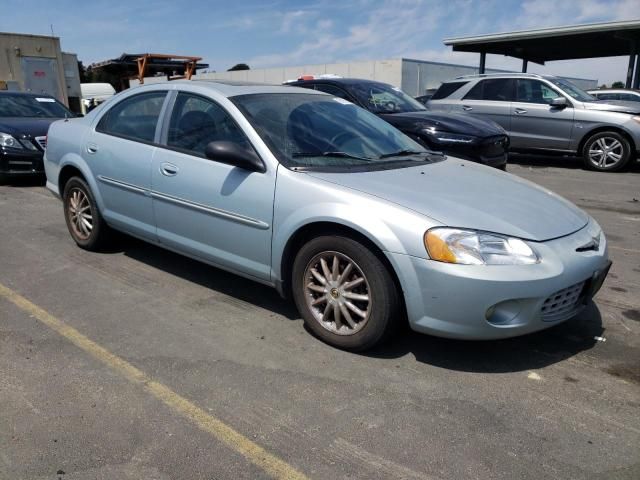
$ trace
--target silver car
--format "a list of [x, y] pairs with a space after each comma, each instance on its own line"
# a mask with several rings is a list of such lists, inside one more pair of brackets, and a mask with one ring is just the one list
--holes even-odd
[[618, 88], [620, 89], [612, 88], [603, 88], [605, 89], [588, 90], [587, 93], [588, 93], [598, 100], [611, 101], [621, 101], [640, 102], [640, 90]]
[[599, 101], [567, 80], [555, 77], [532, 74], [492, 74], [459, 77], [454, 80], [443, 83], [428, 102], [429, 109], [451, 112], [462, 112], [491, 119], [500, 124], [510, 136], [510, 150], [517, 152], [537, 152], [581, 155], [587, 167], [601, 171], [617, 171], [636, 159], [640, 147], [640, 104], [632, 102], [613, 102]]
[[206, 82], [174, 82], [140, 87], [120, 93], [85, 117], [56, 122], [49, 131], [45, 165], [49, 190], [62, 197], [66, 222], [72, 238], [82, 248], [94, 250], [102, 247], [114, 229], [273, 287], [285, 295], [291, 295], [309, 328], [321, 339], [340, 348], [358, 350], [369, 348], [385, 339], [406, 315], [413, 330], [431, 334], [462, 339], [491, 339], [515, 336], [554, 326], [576, 315], [601, 286], [610, 264], [605, 237], [597, 223], [583, 211], [549, 191], [514, 176], [484, 166], [430, 152], [378, 117], [340, 98], [315, 91], [290, 87], [244, 86]]

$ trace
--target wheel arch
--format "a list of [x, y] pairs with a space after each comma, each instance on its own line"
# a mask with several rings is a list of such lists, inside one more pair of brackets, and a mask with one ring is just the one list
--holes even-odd
[[78, 167], [74, 165], [68, 164], [63, 167], [60, 171], [58, 178], [58, 186], [61, 197], [63, 195], [65, 186], [70, 179], [75, 176], [81, 177], [82, 179], [86, 181], [86, 177]]
[[629, 143], [631, 150], [632, 159], [635, 156], [637, 147], [634, 142], [633, 138], [625, 129], [618, 126], [607, 125], [596, 127], [590, 130], [583, 135], [579, 143], [577, 150], [578, 155], [582, 156], [585, 145], [589, 138], [595, 134], [610, 131], [617, 133], [623, 136]]
[[57, 185], [61, 199], [64, 193], [64, 188], [69, 179], [75, 176], [80, 176], [89, 186], [99, 210], [103, 211], [103, 203], [98, 186], [96, 183], [96, 179], [92, 176], [89, 168], [81, 157], [74, 155], [63, 158], [58, 174], [57, 181]]
[[291, 278], [295, 257], [300, 248], [308, 241], [312, 238], [323, 235], [341, 235], [356, 241], [366, 246], [385, 266], [388, 270], [398, 291], [404, 309], [404, 297], [402, 293], [401, 283], [395, 269], [381, 247], [366, 234], [350, 226], [335, 221], [315, 221], [301, 226], [290, 236], [283, 249], [279, 269], [279, 280], [276, 285], [279, 292], [283, 297], [289, 297], [291, 294]]

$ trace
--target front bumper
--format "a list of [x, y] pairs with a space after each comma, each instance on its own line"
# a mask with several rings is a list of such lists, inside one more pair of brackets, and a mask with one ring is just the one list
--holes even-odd
[[31, 151], [13, 150], [0, 148], [0, 175], [9, 177], [18, 176], [40, 175], [44, 174], [43, 156], [43, 152], [39, 151]]
[[539, 243], [530, 242], [542, 259], [537, 265], [491, 266], [453, 265], [395, 253], [386, 253], [398, 273], [403, 290], [411, 328], [417, 331], [443, 337], [476, 340], [498, 339], [521, 335], [551, 327], [576, 316], [600, 287], [610, 265], [605, 236], [601, 233], [599, 249], [579, 252], [575, 249], [591, 242], [593, 234], [601, 228], [593, 221], [579, 231], [566, 237]]

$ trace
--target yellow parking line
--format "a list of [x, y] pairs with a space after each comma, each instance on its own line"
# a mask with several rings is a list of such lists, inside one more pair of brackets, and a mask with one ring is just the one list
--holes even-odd
[[0, 295], [56, 332], [133, 383], [139, 384], [148, 392], [178, 413], [190, 420], [203, 430], [209, 433], [232, 449], [244, 456], [251, 462], [275, 478], [284, 479], [306, 479], [307, 477], [290, 465], [233, 429], [222, 421], [208, 413], [187, 399], [178, 394], [166, 386], [153, 380], [146, 374], [126, 361], [96, 343], [81, 333], [4, 285], [0, 282]]

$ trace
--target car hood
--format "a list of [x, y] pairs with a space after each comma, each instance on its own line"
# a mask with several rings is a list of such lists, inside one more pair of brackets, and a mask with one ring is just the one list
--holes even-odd
[[587, 102], [583, 103], [585, 109], [590, 110], [609, 111], [614, 112], [634, 114], [640, 114], [640, 106], [639, 102], [608, 100], [601, 100], [603, 101]]
[[332, 173], [309, 171], [308, 175], [336, 184], [372, 195], [412, 210], [448, 226], [474, 229], [507, 235], [535, 241], [543, 241], [568, 235], [584, 227], [589, 221], [588, 215], [560, 196], [531, 182], [495, 169], [450, 157], [443, 161], [414, 167], [359, 173]]
[[441, 132], [457, 133], [481, 137], [486, 137], [506, 134], [503, 128], [493, 121], [487, 120], [470, 115], [460, 114], [438, 113], [430, 111], [418, 111], [414, 112], [387, 114], [381, 114], [380, 117], [399, 129], [405, 131], [417, 132], [426, 128], [432, 127]]
[[16, 135], [20, 136], [25, 135], [33, 137], [40, 136], [45, 136], [51, 123], [61, 119], [57, 118], [34, 118], [12, 117], [0, 117], [0, 132], [8, 133], [15, 136]]

